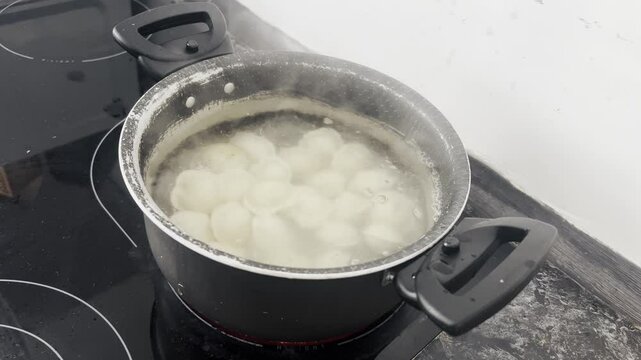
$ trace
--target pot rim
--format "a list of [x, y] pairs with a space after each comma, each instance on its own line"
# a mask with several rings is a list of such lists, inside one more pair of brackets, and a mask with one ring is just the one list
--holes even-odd
[[[435, 245], [452, 229], [462, 214], [468, 199], [471, 185], [471, 173], [468, 155], [460, 139], [452, 126], [432, 104], [412, 89], [393, 78], [371, 69], [348, 61], [322, 55], [285, 51], [257, 51], [247, 53], [227, 55], [202, 61], [184, 68], [159, 81], [135, 103], [124, 122], [118, 147], [120, 170], [129, 193], [146, 218], [177, 242], [195, 252], [214, 261], [242, 270], [263, 275], [285, 278], [308, 280], [324, 280], [356, 277], [383, 271], [412, 260]], [[155, 112], [165, 100], [185, 86], [192, 83], [206, 83], [220, 76], [227, 69], [254, 62], [262, 65], [270, 63], [290, 64], [297, 63], [302, 66], [319, 67], [326, 68], [336, 66], [352, 74], [356, 73], [361, 79], [383, 87], [401, 97], [408, 98], [414, 104], [419, 104], [422, 112], [426, 110], [450, 145], [459, 173], [455, 176], [463, 181], [457, 187], [465, 187], [465, 191], [457, 191], [453, 200], [448, 203], [454, 206], [441, 214], [441, 218], [446, 218], [445, 225], [437, 229], [433, 228], [418, 239], [400, 250], [385, 257], [360, 264], [333, 268], [296, 268], [265, 264], [233, 255], [214, 248], [188, 235], [173, 225], [156, 204], [147, 190], [139, 164], [139, 147], [135, 146], [137, 137], [142, 133], [141, 125], [151, 122]]]

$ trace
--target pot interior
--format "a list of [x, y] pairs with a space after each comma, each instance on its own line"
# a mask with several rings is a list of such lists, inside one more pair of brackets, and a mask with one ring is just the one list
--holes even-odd
[[[409, 260], [430, 247], [449, 231], [460, 215], [467, 199], [470, 178], [468, 159], [462, 144], [451, 126], [431, 104], [406, 86], [373, 70], [341, 60], [312, 54], [261, 52], [248, 54], [232, 55], [204, 61], [186, 68], [161, 81], [142, 97], [132, 110], [124, 126], [121, 138], [120, 157], [123, 174], [133, 197], [147, 216], [173, 238], [200, 254], [230, 265], [256, 272], [289, 277], [322, 278], [353, 276], [381, 270]], [[309, 269], [285, 268], [258, 263], [222, 252], [186, 235], [172, 224], [160, 205], [151, 198], [149, 189], [163, 160], [185, 140], [192, 135], [221, 123], [267, 112], [288, 111], [337, 119], [351, 126], [366, 128], [371, 136], [385, 143], [391, 130], [414, 148], [420, 156], [402, 155], [403, 149], [395, 149], [408, 167], [434, 180], [438, 215], [425, 235], [399, 251], [383, 258], [357, 265], [330, 269]]]

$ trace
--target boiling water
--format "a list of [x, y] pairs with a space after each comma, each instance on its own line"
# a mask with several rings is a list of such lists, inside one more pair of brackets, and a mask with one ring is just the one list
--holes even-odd
[[[431, 228], [438, 213], [438, 197], [435, 178], [426, 164], [421, 162], [418, 150], [386, 128], [384, 141], [375, 138], [362, 128], [351, 127], [336, 119], [287, 111], [276, 111], [224, 122], [188, 137], [162, 162], [151, 184], [153, 197], [161, 208], [182, 231], [210, 246], [237, 256], [272, 265], [305, 268], [326, 268], [353, 265], [383, 257], [399, 250], [416, 241]], [[376, 124], [379, 135], [383, 126]]]

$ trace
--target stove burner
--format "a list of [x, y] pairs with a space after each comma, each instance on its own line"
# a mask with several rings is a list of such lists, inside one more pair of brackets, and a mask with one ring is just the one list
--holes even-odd
[[230, 335], [204, 319], [181, 300], [179, 293], [168, 284], [158, 271], [153, 281], [156, 294], [150, 322], [152, 346], [155, 359], [187, 359], [194, 360], [219, 359], [306, 360], [323, 360], [327, 359], [340, 360], [391, 360], [412, 359], [430, 342], [440, 333], [440, 329], [430, 321], [426, 316], [410, 306], [404, 304], [398, 308], [387, 318], [380, 322], [372, 329], [358, 336], [342, 342], [336, 343], [302, 346], [259, 345]]
[[[133, 247], [137, 248], [138, 247], [131, 237], [124, 229], [107, 208], [101, 200], [97, 193], [94, 178], [94, 166], [98, 152], [105, 141], [114, 131], [116, 129], [120, 127], [125, 120], [123, 119], [110, 129], [105, 134], [101, 139], [96, 147], [91, 160], [90, 168], [89, 172], [90, 180], [90, 184], [95, 198], [100, 206], [111, 220], [115, 223], [118, 228], [129, 241]], [[116, 145], [118, 140], [116, 137]], [[115, 149], [109, 148], [113, 151]]]
[[168, 285], [173, 293], [183, 306], [187, 310], [195, 317], [208, 327], [215, 331], [217, 331], [233, 339], [252, 346], [260, 347], [264, 346], [262, 344], [255, 342], [249, 341], [240, 337], [235, 336], [228, 332], [220, 328], [213, 325], [202, 317], [195, 311], [189, 306], [183, 300], [172, 286], [169, 283]]
[[[24, 59], [44, 62], [65, 64], [79, 62], [84, 63], [88, 63], [111, 59], [126, 53], [125, 51], [106, 50], [112, 52], [102, 56], [86, 57], [65, 55], [53, 57], [43, 56], [33, 56], [17, 50], [0, 39], [0, 48], [12, 54]], [[78, 1], [88, 5], [77, 7], [70, 7], [66, 4], [74, 1], [49, 1], [51, 4], [45, 4], [40, 7], [44, 8], [49, 7], [49, 11], [56, 11], [55, 7], [61, 8], [57, 12], [67, 12], [90, 9], [91, 4], [97, 8], [100, 13], [101, 18], [105, 21], [104, 13], [108, 11], [109, 7], [96, 1], [84, 1]], [[36, 2], [22, 2], [26, 0], [15, 0], [0, 10], [0, 16], [4, 14], [5, 18], [11, 15], [6, 11], [20, 3], [26, 4], [25, 6], [38, 3]], [[141, 9], [135, 9], [132, 5], [132, 13], [137, 14], [150, 8], [139, 0], [130, 0]], [[108, 29], [107, 34], [99, 34], [89, 31], [88, 34], [97, 35], [102, 38], [106, 36], [111, 37], [111, 29], [115, 23], [109, 25], [104, 27]], [[24, 16], [20, 18], [19, 13], [14, 22], [38, 20], [35, 16], [31, 18]], [[27, 38], [21, 39], [20, 44], [28, 43], [35, 40], [26, 33]], [[50, 21], [52, 17], [50, 13], [46, 13], [45, 16], [39, 15], [44, 20]], [[25, 11], [31, 10], [35, 13], [40, 8], [36, 7], [36, 9], [26, 9]], [[48, 50], [52, 50], [52, 44], [47, 44]], [[56, 28], [67, 29], [68, 27], [62, 27], [56, 26]], [[117, 49], [114, 41], [113, 49]], [[26, 26], [31, 29], [34, 26]], [[16, 32], [22, 35], [23, 32]], [[64, 49], [65, 45], [60, 46]], [[55, 49], [56, 52], [61, 50]], [[129, 16], [129, 13], [124, 16]], [[85, 37], [80, 36], [81, 39]]]
[[398, 307], [390, 313], [378, 321], [372, 326], [370, 326], [362, 331], [353, 334], [341, 335], [331, 338], [314, 341], [281, 341], [263, 340], [255, 338], [249, 335], [241, 334], [231, 330], [226, 329], [203, 318], [199, 313], [194, 310], [183, 300], [175, 289], [169, 284], [168, 284], [172, 292], [186, 309], [199, 320], [209, 327], [235, 340], [251, 345], [259, 347], [265, 346], [286, 347], [315, 347], [329, 345], [333, 344], [338, 345], [342, 345], [361, 338], [373, 332], [388, 321], [398, 312], [402, 305]]
[[[125, 352], [129, 360], [133, 360], [128, 348], [123, 339], [111, 322], [99, 311], [93, 306], [84, 300], [64, 290], [51, 286], [35, 282], [15, 279], [0, 279], [0, 283], [27, 285], [34, 287], [51, 290], [57, 293], [65, 295], [65, 297], [70, 298], [90, 309], [92, 314], [94, 314], [101, 318], [110, 329], [114, 333]], [[43, 296], [31, 296], [27, 297], [23, 297], [18, 307], [23, 307], [23, 317], [27, 308], [26, 313], [29, 317], [44, 316], [51, 316], [51, 314], [33, 314], [33, 308], [37, 309], [46, 303]], [[59, 359], [63, 359], [61, 355], [47, 342], [38, 336], [26, 330], [10, 325], [0, 324], [0, 327], [21, 332], [26, 334], [40, 341], [53, 351]], [[15, 323], [28, 323], [28, 321], [20, 321], [16, 318]], [[28, 304], [31, 302], [24, 299], [31, 299], [38, 304]], [[7, 297], [8, 292], [2, 292], [3, 296]], [[10, 310], [12, 306], [3, 306]]]
[[30, 332], [17, 327], [9, 326], [11, 325], [0, 324], [0, 328], [4, 328], [20, 332], [33, 338], [37, 340], [41, 343], [43, 344], [55, 354], [58, 359], [63, 360], [64, 360], [57, 350], [47, 342], [40, 337]]

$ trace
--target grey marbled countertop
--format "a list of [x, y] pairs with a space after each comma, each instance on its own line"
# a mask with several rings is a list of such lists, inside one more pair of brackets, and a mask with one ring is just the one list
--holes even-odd
[[619, 316], [590, 293], [582, 288], [560, 271], [550, 266], [545, 266], [526, 288], [505, 308], [477, 328], [461, 336], [453, 337], [443, 333], [416, 357], [422, 360], [451, 359], [455, 360], [472, 359], [488, 359], [503, 360], [526, 359], [530, 360], [547, 359], [567, 360], [572, 359], [597, 359], [636, 360], [641, 359], [641, 330]]

